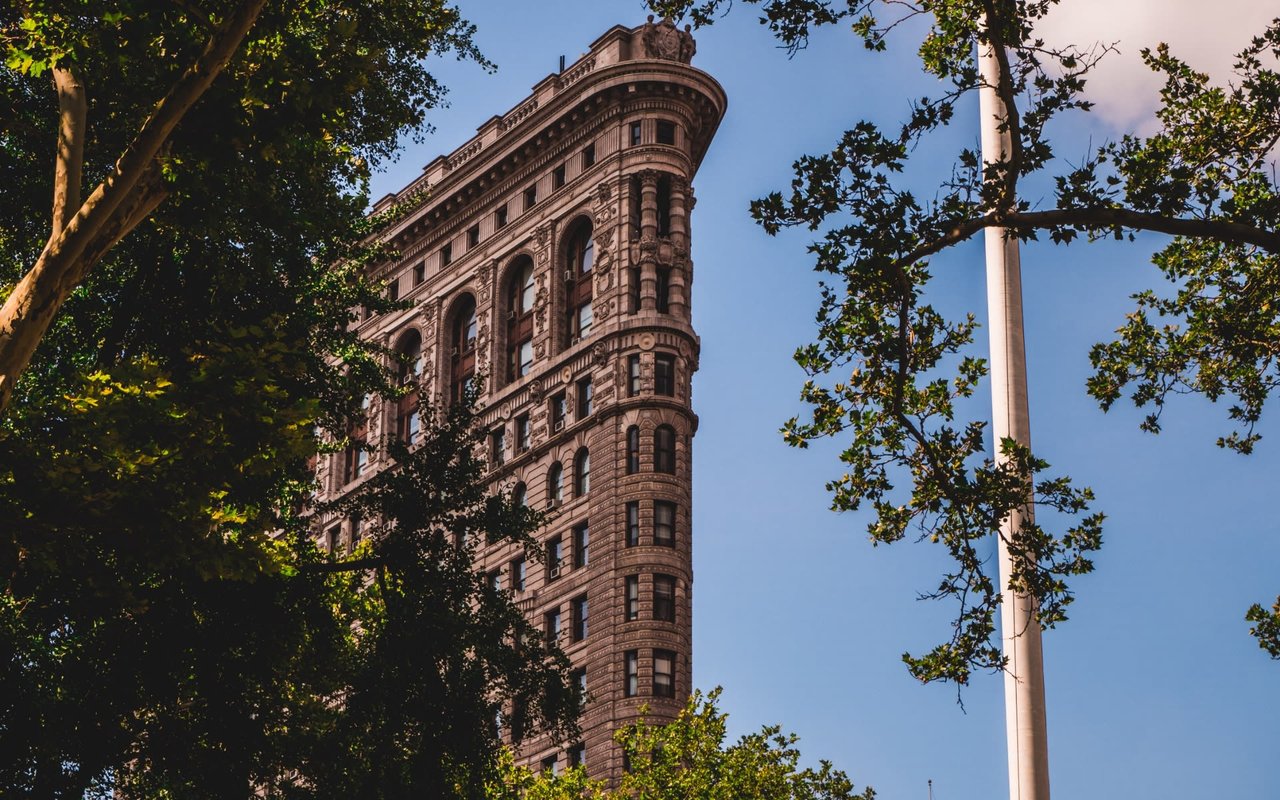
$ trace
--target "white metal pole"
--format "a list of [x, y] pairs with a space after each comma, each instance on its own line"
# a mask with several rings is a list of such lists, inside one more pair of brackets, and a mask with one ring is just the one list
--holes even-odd
[[[999, 568], [1002, 594], [1001, 625], [1004, 653], [1008, 660], [1005, 682], [1006, 726], [1011, 800], [1049, 800], [1050, 792], [1041, 631], [1035, 619], [1036, 597], [1009, 590], [1012, 560], [1005, 542], [1022, 524], [1035, 518], [1031, 505], [1015, 511], [1002, 523], [999, 547]], [[1030, 448], [1030, 430], [1018, 241], [1003, 229], [987, 228], [985, 234], [993, 412], [993, 432], [996, 462], [1004, 461], [999, 444], [1006, 437]], [[1009, 132], [1001, 129], [1006, 117], [1004, 104], [997, 92], [999, 69], [995, 51], [988, 45], [980, 45], [978, 56], [983, 85], [980, 91], [981, 139], [984, 164], [1006, 160], [1010, 152]]]

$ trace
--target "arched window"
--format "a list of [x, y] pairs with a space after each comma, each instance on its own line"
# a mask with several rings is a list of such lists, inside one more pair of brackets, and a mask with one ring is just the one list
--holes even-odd
[[639, 471], [640, 429], [636, 426], [632, 426], [627, 430], [626, 437], [626, 463], [625, 470], [626, 474], [633, 474]]
[[451, 402], [456, 402], [461, 399], [468, 383], [475, 373], [477, 324], [475, 299], [468, 295], [459, 302], [454, 312], [450, 332], [451, 357], [450, 398]]
[[588, 450], [584, 447], [579, 450], [574, 460], [574, 489], [576, 497], [584, 497], [590, 490], [590, 458]]
[[555, 462], [551, 466], [548, 473], [547, 497], [549, 507], [563, 502], [563, 467], [559, 462]]
[[514, 381], [528, 374], [533, 362], [533, 309], [535, 297], [534, 264], [528, 256], [521, 256], [511, 269], [506, 289], [507, 382]]
[[571, 229], [566, 252], [565, 280], [566, 347], [589, 336], [592, 328], [592, 283], [591, 276], [594, 254], [591, 223], [584, 218]]
[[676, 472], [675, 444], [676, 440], [675, 430], [671, 426], [663, 425], [654, 430], [654, 469], [658, 472], [672, 474]]
[[419, 389], [417, 385], [422, 369], [422, 359], [421, 336], [416, 330], [410, 330], [401, 339], [395, 349], [397, 364], [397, 377], [398, 385], [407, 389], [408, 393], [397, 400], [395, 430], [400, 441], [409, 444], [415, 442], [420, 431], [419, 402]]

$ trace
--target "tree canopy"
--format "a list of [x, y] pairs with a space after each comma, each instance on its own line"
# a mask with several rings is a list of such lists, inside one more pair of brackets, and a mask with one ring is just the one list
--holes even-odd
[[[1280, 193], [1271, 164], [1280, 134], [1280, 20], [1249, 42], [1236, 60], [1236, 81], [1221, 88], [1162, 46], [1143, 52], [1148, 66], [1164, 75], [1158, 133], [1101, 144], [1073, 143], [1069, 151], [1089, 153], [1079, 164], [1064, 166], [1051, 126], [1066, 113], [1089, 111], [1083, 84], [1107, 46], [1058, 46], [1044, 42], [1036, 30], [1057, 0], [845, 0], [746, 0], [784, 46], [797, 53], [815, 27], [847, 23], [866, 48], [884, 51], [899, 28], [925, 29], [918, 53], [923, 70], [943, 82], [941, 95], [917, 99], [899, 129], [886, 131], [865, 120], [852, 126], [830, 152], [798, 159], [790, 191], [775, 192], [753, 203], [750, 212], [769, 234], [796, 226], [821, 233], [810, 249], [824, 278], [816, 342], [797, 351], [796, 360], [812, 377], [801, 393], [813, 413], [784, 426], [786, 440], [799, 448], [818, 438], [843, 438], [846, 472], [829, 483], [835, 510], [873, 509], [872, 541], [895, 542], [914, 532], [946, 549], [953, 563], [930, 596], [957, 602], [951, 636], [927, 654], [903, 657], [918, 679], [967, 682], [972, 670], [1003, 667], [993, 622], [1000, 592], [976, 546], [996, 534], [1010, 510], [1032, 504], [1055, 511], [1059, 529], [1026, 525], [1008, 543], [1023, 565], [1013, 573], [1012, 588], [1038, 597], [1041, 625], [1063, 621], [1074, 591], [1069, 578], [1092, 570], [1090, 554], [1100, 546], [1103, 516], [1092, 509], [1092, 491], [1048, 474], [1045, 460], [1010, 442], [989, 444], [986, 416], [967, 402], [988, 368], [975, 339], [976, 316], [949, 318], [930, 300], [931, 258], [993, 226], [1023, 241], [1130, 238], [1145, 230], [1174, 237], [1153, 259], [1169, 284], [1135, 295], [1136, 306], [1112, 341], [1094, 346], [1088, 390], [1105, 410], [1124, 397], [1150, 411], [1142, 427], [1158, 433], [1165, 404], [1172, 395], [1190, 392], [1226, 402], [1233, 427], [1218, 445], [1248, 454], [1260, 439], [1256, 426], [1277, 379]], [[984, 165], [976, 149], [963, 148], [929, 200], [904, 187], [913, 152], [958, 118], [958, 111], [983, 85], [973, 53], [990, 44], [1001, 58], [995, 88], [1009, 112], [1002, 124], [1012, 143], [1006, 158]], [[729, 7], [723, 0], [650, 3], [656, 10], [709, 25]], [[1278, 612], [1256, 605], [1247, 613], [1261, 646], [1275, 653]], [[1035, 206], [1018, 189], [1030, 182], [1050, 198]], [[1010, 460], [1002, 466], [991, 457], [997, 446]]]
[[[270, 796], [335, 796], [325, 790], [392, 797], [410, 786], [425, 794], [470, 793], [493, 764], [492, 709], [504, 700], [540, 698], [529, 719], [563, 730], [576, 705], [559, 657], [525, 629], [506, 599], [486, 593], [435, 533], [444, 528], [521, 541], [537, 521], [502, 498], [485, 500], [463, 409], [425, 435], [422, 456], [395, 451], [402, 475], [369, 484], [365, 520], [374, 527], [356, 562], [331, 568], [306, 534], [311, 455], [341, 444], [366, 395], [395, 396], [391, 357], [353, 332], [353, 308], [389, 309], [380, 288], [364, 280], [365, 267], [391, 256], [374, 243], [382, 219], [365, 219], [367, 170], [391, 153], [400, 134], [420, 130], [444, 91], [429, 72], [429, 58], [446, 54], [481, 60], [457, 11], [435, 0], [284, 4], [247, 0], [167, 5], [35, 2], [0, 9], [0, 94], [1, 282], [6, 299], [0, 331], [6, 411], [0, 426], [0, 654], [0, 794], [71, 798], [123, 789], [136, 796], [227, 797], [257, 787]], [[380, 716], [378, 686], [435, 670], [466, 675], [454, 690], [427, 684], [392, 716]], [[410, 637], [424, 624], [457, 652], [435, 660]], [[332, 758], [353, 766], [379, 762], [356, 789]], [[436, 492], [430, 518], [396, 491]]]
[[614, 738], [626, 755], [628, 768], [614, 788], [586, 778], [581, 766], [559, 775], [536, 773], [508, 762], [503, 780], [491, 786], [489, 800], [730, 800], [737, 798], [756, 798], [760, 800], [873, 800], [875, 793], [870, 787], [856, 793], [847, 775], [825, 760], [816, 767], [801, 767], [797, 735], [784, 733], [780, 726], [768, 726], [727, 745], [726, 716], [717, 706], [721, 692], [718, 688], [705, 695], [696, 691], [674, 722], [656, 726], [644, 720], [616, 731]]

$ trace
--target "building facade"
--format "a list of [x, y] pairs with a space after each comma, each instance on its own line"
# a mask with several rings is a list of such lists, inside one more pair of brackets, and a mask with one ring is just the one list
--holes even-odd
[[[413, 208], [388, 234], [401, 257], [376, 272], [396, 298], [414, 300], [414, 308], [364, 319], [360, 332], [402, 354], [420, 389], [446, 404], [476, 375], [486, 376], [481, 402], [493, 486], [513, 486], [532, 507], [550, 510], [552, 519], [537, 535], [548, 558], [539, 564], [508, 543], [481, 548], [477, 557], [493, 584], [510, 592], [529, 620], [558, 638], [589, 698], [581, 720], [583, 739], [566, 747], [535, 735], [514, 743], [524, 763], [558, 768], [584, 761], [593, 777], [616, 777], [623, 764], [611, 732], [635, 719], [643, 703], [657, 722], [675, 717], [691, 690], [691, 444], [698, 424], [690, 399], [690, 379], [697, 368], [699, 341], [691, 326], [690, 183], [725, 111], [725, 93], [712, 78], [689, 65], [695, 45], [687, 30], [651, 20], [636, 29], [615, 26], [594, 42], [586, 56], [534, 86], [532, 94], [510, 111], [487, 121], [468, 143], [434, 161], [403, 191], [379, 200], [374, 212], [405, 202]], [[378, 452], [332, 455], [320, 468], [321, 495], [339, 495], [382, 467]], [[371, 407], [365, 436], [410, 439], [417, 433], [417, 396]], [[354, 532], [336, 527], [328, 534], [334, 547]]]

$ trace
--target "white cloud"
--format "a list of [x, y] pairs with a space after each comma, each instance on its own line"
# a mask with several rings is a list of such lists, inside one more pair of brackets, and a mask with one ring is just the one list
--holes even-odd
[[1063, 0], [1038, 29], [1049, 45], [1073, 44], [1084, 46], [1097, 42], [1115, 44], [1120, 52], [1107, 55], [1089, 80], [1085, 92], [1096, 104], [1095, 111], [1104, 122], [1120, 131], [1152, 132], [1161, 79], [1141, 62], [1139, 51], [1166, 41], [1174, 53], [1200, 72], [1208, 72], [1219, 84], [1230, 79], [1234, 55], [1247, 46], [1250, 38], [1262, 32], [1269, 21], [1280, 15], [1280, 5], [1268, 0]]

